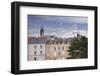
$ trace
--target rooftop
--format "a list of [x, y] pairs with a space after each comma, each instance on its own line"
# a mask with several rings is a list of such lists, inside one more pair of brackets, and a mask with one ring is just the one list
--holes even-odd
[[70, 42], [71, 38], [58, 38], [54, 36], [45, 36], [41, 37], [28, 37], [28, 43], [31, 44], [68, 44], [66, 43]]

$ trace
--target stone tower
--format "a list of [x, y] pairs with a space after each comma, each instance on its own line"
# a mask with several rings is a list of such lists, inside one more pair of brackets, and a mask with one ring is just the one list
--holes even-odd
[[43, 37], [44, 35], [44, 29], [45, 28], [41, 27], [40, 32], [40, 36]]

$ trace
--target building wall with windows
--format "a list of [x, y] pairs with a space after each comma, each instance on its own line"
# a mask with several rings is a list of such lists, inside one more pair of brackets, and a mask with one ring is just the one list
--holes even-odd
[[29, 61], [42, 60], [45, 60], [45, 44], [29, 44], [28, 47], [28, 58], [27, 56], [28, 60]]
[[69, 49], [70, 44], [63, 41], [61, 44], [59, 40], [56, 44], [56, 41], [52, 41], [52, 42], [46, 44], [46, 59], [49, 60], [47, 59], [52, 60], [63, 59], [67, 59], [68, 56], [69, 58], [69, 54], [67, 50]]
[[59, 38], [55, 36], [48, 36], [44, 35], [44, 31], [43, 27], [41, 27], [40, 32], [40, 36], [38, 37], [29, 37], [28, 40], [28, 56], [27, 54], [28, 61], [44, 60], [51, 60], [64, 59], [68, 59], [66, 58], [70, 56], [69, 55], [68, 51], [67, 51], [70, 45], [69, 41], [70, 39], [63, 38]]

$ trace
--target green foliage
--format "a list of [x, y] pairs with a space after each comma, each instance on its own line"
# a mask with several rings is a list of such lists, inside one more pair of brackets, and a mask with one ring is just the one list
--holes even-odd
[[73, 38], [71, 42], [71, 44], [68, 51], [69, 51], [69, 53], [71, 57], [68, 58], [70, 59], [74, 59], [83, 58], [87, 58], [88, 56], [88, 41], [87, 37], [79, 35], [79, 36]]

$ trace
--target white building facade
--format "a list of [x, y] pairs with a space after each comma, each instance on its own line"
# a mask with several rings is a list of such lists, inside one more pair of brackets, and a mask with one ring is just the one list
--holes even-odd
[[45, 44], [29, 44], [28, 47], [28, 61], [43, 60], [45, 60]]
[[36, 38], [37, 37], [33, 37], [29, 38], [28, 45], [28, 49], [27, 54], [28, 52], [27, 59], [28, 61], [32, 61], [41, 60], [45, 60], [46, 56], [45, 58], [46, 54], [45, 56], [46, 52], [45, 51], [45, 47], [46, 43], [45, 45], [46, 42], [44, 38], [44, 31], [43, 27], [41, 27], [40, 32], [40, 37]]

